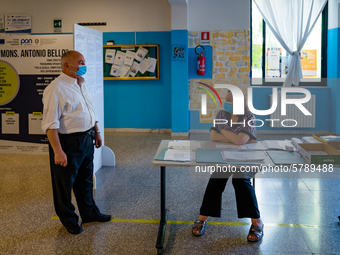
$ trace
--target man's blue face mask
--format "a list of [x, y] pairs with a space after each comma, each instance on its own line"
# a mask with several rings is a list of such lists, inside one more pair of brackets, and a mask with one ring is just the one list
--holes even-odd
[[225, 111], [229, 112], [230, 113], [234, 112], [233, 111], [233, 106], [231, 102], [224, 102], [224, 107]]
[[[79, 70], [76, 72], [75, 73], [75, 74], [79, 75], [83, 76], [82, 75], [86, 74], [87, 70], [87, 66], [85, 65], [80, 65], [78, 66]], [[70, 64], [70, 65], [75, 66], [75, 65]]]

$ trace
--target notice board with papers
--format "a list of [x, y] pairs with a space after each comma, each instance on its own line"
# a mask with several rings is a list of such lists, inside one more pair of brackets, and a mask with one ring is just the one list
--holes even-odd
[[152, 45], [147, 44], [143, 45], [104, 45], [103, 56], [104, 60], [104, 80], [155, 80], [159, 79], [159, 45], [157, 44]]

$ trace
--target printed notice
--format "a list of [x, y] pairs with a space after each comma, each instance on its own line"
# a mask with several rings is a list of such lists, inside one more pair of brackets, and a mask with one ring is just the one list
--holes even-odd
[[140, 62], [142, 61], [148, 52], [148, 50], [142, 47], [139, 47], [139, 48], [136, 53], [135, 55], [135, 59]]
[[138, 64], [135, 60], [131, 68], [130, 69], [129, 73], [128, 74], [133, 77], [135, 77], [138, 71]]
[[280, 59], [280, 51], [276, 50], [270, 50], [268, 53], [268, 69], [279, 69]]
[[135, 54], [134, 52], [130, 51], [126, 51], [125, 59], [124, 61], [124, 65], [126, 65], [130, 67], [131, 66], [132, 66]]
[[114, 65], [112, 65], [110, 73], [111, 76], [115, 76], [118, 77], [119, 75], [119, 69], [116, 69]]
[[30, 135], [39, 134], [46, 134], [42, 131], [41, 124], [42, 120], [43, 116], [42, 117], [42, 112], [33, 112], [31, 115], [30, 113], [28, 117], [29, 123], [29, 133]]
[[2, 134], [19, 134], [19, 114], [17, 114], [14, 112], [7, 112], [1, 114], [2, 124]]
[[138, 66], [138, 70], [143, 74], [146, 72], [151, 65], [147, 59], [144, 59]]
[[125, 57], [125, 53], [120, 51], [117, 51], [114, 62], [113, 66], [115, 67], [113, 68], [119, 69], [122, 65], [124, 62]]
[[115, 55], [115, 51], [117, 50], [107, 49], [106, 52], [105, 63], [113, 64]]
[[155, 58], [148, 57], [150, 58], [147, 59], [150, 64], [150, 67], [146, 70], [149, 72], [154, 73], [155, 71], [156, 66], [157, 62], [157, 59]]
[[125, 65], [124, 65], [120, 68], [119, 72], [119, 76], [121, 77], [125, 77], [129, 71], [130, 69], [130, 67]]

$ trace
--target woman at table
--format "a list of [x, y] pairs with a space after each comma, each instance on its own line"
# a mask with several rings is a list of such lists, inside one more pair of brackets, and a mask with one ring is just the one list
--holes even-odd
[[[238, 215], [238, 218], [251, 218], [251, 226], [247, 237], [248, 241], [255, 242], [260, 240], [263, 235], [263, 223], [261, 219], [256, 197], [255, 192], [250, 180], [256, 173], [247, 173], [247, 175], [240, 172], [234, 173], [219, 173], [215, 172], [212, 175], [206, 188], [198, 219], [193, 223], [192, 232], [195, 236], [200, 236], [205, 233], [206, 223], [208, 216], [215, 217], [221, 217], [221, 207], [222, 195], [229, 177], [233, 174], [232, 183], [234, 187], [235, 191]], [[218, 124], [214, 127], [211, 128], [210, 135], [212, 141], [221, 142], [230, 142], [237, 145], [256, 142], [256, 128], [254, 126], [254, 116], [250, 113], [245, 100], [245, 115], [234, 115], [232, 107], [233, 97], [231, 92], [229, 91], [226, 97], [226, 101], [224, 105], [224, 109], [219, 111], [217, 114], [216, 119], [225, 119], [229, 121], [225, 124]], [[232, 119], [232, 123], [242, 123], [230, 125]], [[245, 120], [245, 125], [242, 124]]]

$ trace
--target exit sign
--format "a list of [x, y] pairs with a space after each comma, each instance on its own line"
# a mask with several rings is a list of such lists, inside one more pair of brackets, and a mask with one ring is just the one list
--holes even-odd
[[60, 19], [56, 20], [53, 21], [54, 33], [61, 33], [62, 31], [62, 20]]

